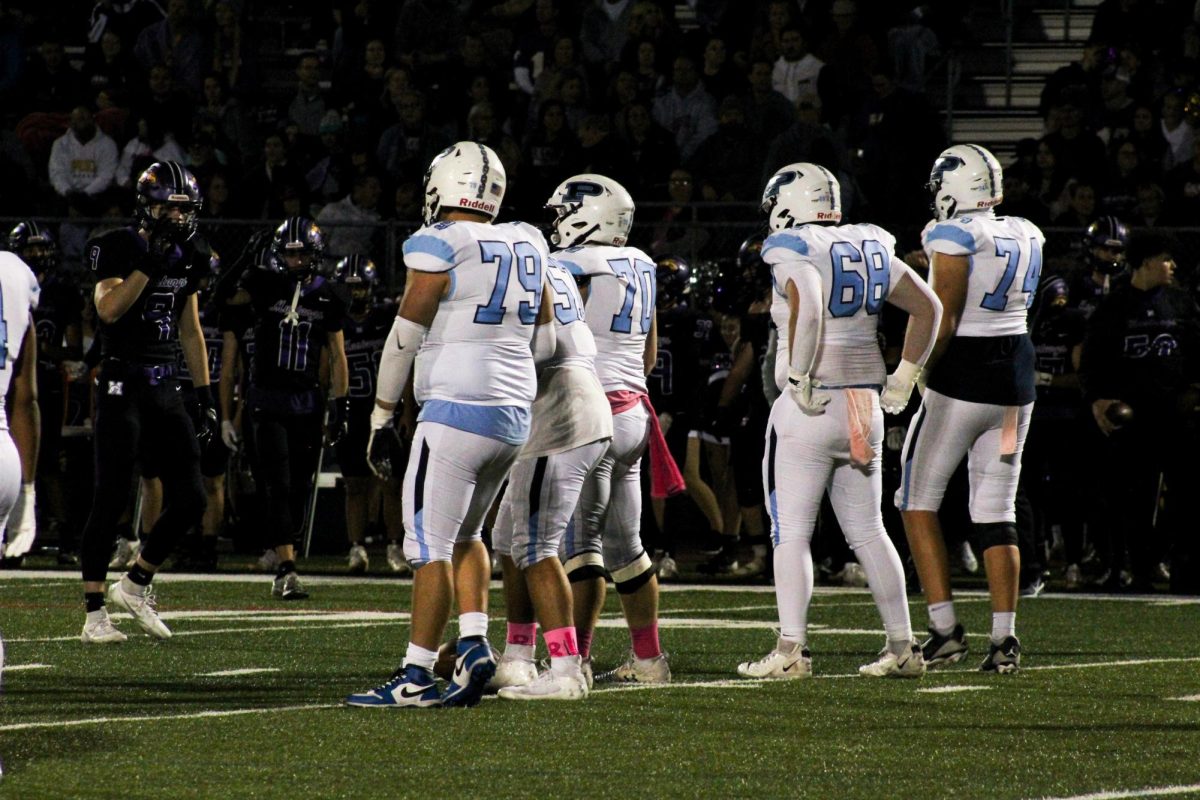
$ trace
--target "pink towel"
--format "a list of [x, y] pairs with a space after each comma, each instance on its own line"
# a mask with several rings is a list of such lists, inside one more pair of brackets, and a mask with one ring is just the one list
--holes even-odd
[[641, 401], [649, 412], [650, 426], [649, 448], [650, 452], [651, 488], [651, 498], [661, 499], [684, 492], [687, 488], [684, 479], [666, 444], [656, 413], [646, 393], [629, 390], [619, 390], [606, 393], [614, 416], [628, 410]]
[[850, 460], [853, 465], [861, 467], [869, 466], [877, 455], [869, 442], [873, 418], [873, 390], [859, 389], [846, 389], [847, 415], [849, 426], [850, 452]]

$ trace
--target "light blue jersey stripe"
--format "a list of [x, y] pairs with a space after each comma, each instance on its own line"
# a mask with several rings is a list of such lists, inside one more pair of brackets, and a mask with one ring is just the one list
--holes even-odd
[[490, 406], [461, 403], [443, 400], [430, 400], [423, 405], [418, 420], [437, 423], [513, 445], [523, 445], [528, 438], [531, 424], [531, 409], [515, 406]]
[[974, 235], [957, 225], [944, 223], [935, 226], [926, 237], [926, 244], [929, 245], [936, 241], [946, 241], [959, 246], [969, 253], [973, 253], [976, 249]]
[[806, 241], [796, 236], [781, 232], [773, 234], [766, 239], [762, 247], [763, 252], [771, 248], [778, 247], [796, 252], [800, 255], [805, 256], [809, 255], [809, 249]]
[[415, 235], [405, 241], [402, 248], [403, 255], [418, 254], [425, 254], [430, 255], [444, 262], [449, 266], [453, 266], [455, 261], [455, 253], [453, 248], [445, 241], [437, 237], [429, 235]]

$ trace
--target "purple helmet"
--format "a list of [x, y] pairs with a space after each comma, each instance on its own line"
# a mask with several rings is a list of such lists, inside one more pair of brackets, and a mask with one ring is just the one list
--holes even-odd
[[[195, 235], [198, 223], [198, 213], [202, 205], [202, 198], [198, 183], [193, 175], [178, 162], [164, 161], [154, 163], [141, 173], [136, 184], [136, 200], [135, 217], [142, 228], [152, 232], [163, 230], [174, 243], [180, 244], [189, 240]], [[171, 207], [178, 208], [182, 213], [181, 219], [175, 220], [162, 212]]]

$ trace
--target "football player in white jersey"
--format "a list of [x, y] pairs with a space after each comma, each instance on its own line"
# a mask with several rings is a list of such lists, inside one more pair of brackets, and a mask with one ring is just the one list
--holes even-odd
[[902, 453], [902, 482], [896, 498], [929, 608], [930, 637], [922, 646], [927, 664], [932, 667], [960, 660], [967, 653], [967, 641], [953, 609], [947, 553], [937, 515], [947, 483], [964, 456], [968, 457], [970, 513], [977, 541], [983, 550], [993, 615], [990, 650], [980, 669], [1004, 674], [1019, 669], [1020, 644], [1014, 633], [1020, 567], [1015, 509], [1021, 454], [1035, 398], [1035, 352], [1027, 332], [1026, 313], [1036, 294], [1042, 263], [1043, 232], [1023, 218], [996, 216], [992, 209], [1002, 201], [1002, 171], [993, 154], [976, 145], [956, 145], [944, 151], [934, 163], [929, 184], [936, 216], [925, 228], [921, 237], [931, 265], [931, 284], [945, 308], [934, 351], [929, 360], [923, 402], [910, 425]]
[[[920, 677], [926, 671], [921, 652], [912, 635], [902, 563], [884, 527], [881, 513], [883, 409], [893, 413], [907, 405], [916, 375], [932, 349], [941, 309], [931, 289], [894, 254], [895, 240], [889, 232], [870, 224], [841, 225], [840, 184], [829, 170], [813, 163], [793, 163], [782, 168], [767, 182], [761, 202], [772, 232], [763, 243], [762, 259], [772, 267], [772, 319], [779, 331], [774, 378], [782, 394], [774, 402], [769, 419], [763, 475], [770, 519], [780, 634], [775, 649], [760, 660], [739, 664], [740, 676], [762, 679], [796, 679], [812, 674], [807, 638], [807, 618], [813, 587], [811, 540], [824, 494], [828, 495], [847, 540], [866, 574], [888, 638], [878, 660], [859, 669], [861, 674], [876, 677]], [[886, 301], [911, 314], [899, 368], [888, 377], [877, 339], [878, 319]]]
[[612, 575], [632, 638], [632, 653], [625, 663], [597, 679], [661, 683], [670, 681], [670, 669], [658, 637], [658, 586], [651, 560], [642, 545], [640, 533], [641, 506], [640, 467], [642, 454], [649, 445], [655, 452], [652, 494], [661, 495], [666, 491], [662, 472], [669, 457], [648, 398], [645, 379], [657, 359], [657, 333], [655, 309], [656, 262], [641, 250], [626, 245], [634, 214], [633, 199], [619, 183], [602, 175], [582, 174], [567, 179], [556, 188], [546, 205], [555, 215], [551, 243], [560, 248], [555, 257], [585, 286], [586, 320], [597, 344], [596, 370], [613, 412], [613, 437], [606, 455], [585, 482], [574, 531], [568, 534], [563, 552], [574, 595], [576, 628], [582, 657], [589, 660], [591, 639], [606, 594], [604, 568]]
[[[27, 549], [35, 534], [34, 521], [35, 511], [34, 478], [37, 463], [40, 428], [36, 386], [37, 340], [32, 314], [38, 303], [40, 291], [35, 275], [20, 257], [10, 252], [0, 252], [0, 320], [6, 327], [6, 345], [0, 348], [0, 555], [5, 552], [4, 532], [6, 528], [14, 534], [14, 552], [23, 547]], [[4, 654], [3, 643], [0, 638], [0, 676], [3, 669]], [[12, 404], [6, 411], [4, 398], [11, 398]]]
[[[533, 406], [533, 421], [530, 437], [510, 475], [508, 487], [493, 533], [493, 546], [504, 562], [509, 638], [494, 681], [502, 698], [522, 700], [555, 699], [575, 700], [586, 697], [589, 686], [577, 647], [571, 589], [558, 554], [586, 479], [607, 452], [614, 428], [610, 407], [595, 370], [596, 344], [583, 316], [583, 303], [572, 275], [552, 259], [546, 266], [544, 295], [552, 303], [556, 345], [553, 355], [539, 366], [538, 394]], [[550, 669], [530, 681], [533, 672], [534, 614], [541, 625], [550, 658]], [[533, 607], [512, 600], [527, 589]], [[512, 613], [522, 604], [528, 608], [524, 615]]]
[[[367, 456], [373, 470], [389, 477], [392, 446], [398, 444], [392, 418], [416, 358], [413, 390], [421, 408], [403, 483], [404, 554], [414, 570], [411, 637], [404, 664], [384, 685], [346, 698], [349, 705], [385, 707], [471, 706], [477, 704], [496, 666], [486, 635], [490, 560], [481, 539], [481, 525], [530, 431], [530, 409], [537, 389], [534, 361], [535, 333], [537, 322], [542, 306], [543, 269], [549, 255], [542, 233], [526, 223], [493, 224], [506, 188], [504, 167], [490, 147], [459, 141], [434, 158], [425, 177], [425, 225], [404, 242], [403, 253], [408, 272], [406, 291], [382, 354]], [[440, 693], [432, 672], [453, 599], [458, 603], [459, 634], [455, 669], [447, 691]]]

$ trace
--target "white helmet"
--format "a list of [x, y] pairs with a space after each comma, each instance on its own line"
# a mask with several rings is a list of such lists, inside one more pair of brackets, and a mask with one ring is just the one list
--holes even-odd
[[826, 222], [839, 223], [842, 217], [839, 181], [829, 170], [817, 164], [804, 162], [790, 164], [779, 169], [769, 180], [762, 195], [761, 209], [768, 214], [768, 223], [771, 230], [776, 231], [812, 222]]
[[563, 248], [587, 243], [622, 246], [627, 242], [636, 205], [627, 190], [616, 181], [604, 176], [595, 174], [580, 174], [566, 179], [552, 193], [545, 206], [555, 213], [550, 240], [554, 246]]
[[463, 141], [450, 146], [433, 159], [425, 175], [424, 184], [425, 197], [424, 208], [424, 220], [427, 225], [435, 221], [441, 209], [460, 209], [482, 213], [494, 220], [498, 214], [506, 188], [506, 175], [502, 162], [489, 146], [473, 142]]
[[994, 155], [984, 148], [973, 144], [953, 146], [943, 151], [934, 163], [927, 188], [933, 196], [933, 210], [939, 222], [957, 215], [991, 209], [1003, 200], [1002, 168]]

